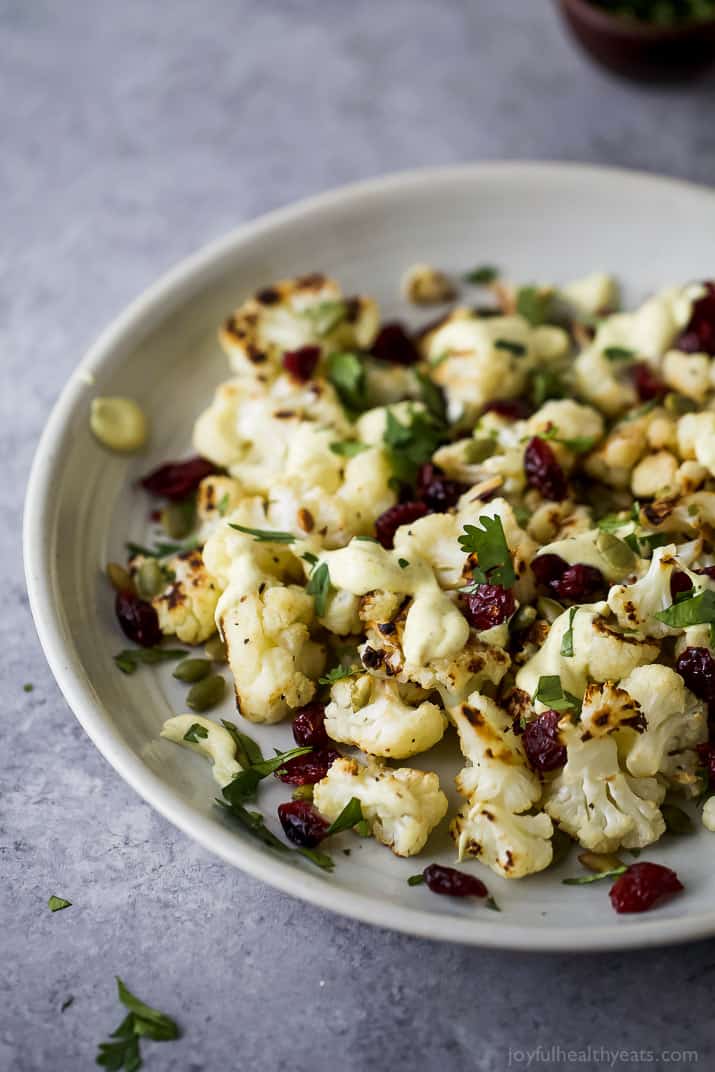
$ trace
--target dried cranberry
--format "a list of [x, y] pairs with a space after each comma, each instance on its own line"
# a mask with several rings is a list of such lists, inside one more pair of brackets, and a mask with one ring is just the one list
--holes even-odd
[[173, 500], [180, 500], [186, 498], [193, 493], [204, 478], [216, 472], [217, 468], [212, 462], [200, 457], [194, 457], [182, 462], [171, 462], [164, 465], [151, 472], [140, 481], [142, 487], [153, 495]]
[[559, 578], [551, 582], [550, 587], [559, 600], [571, 602], [587, 602], [595, 598], [606, 586], [604, 576], [598, 568], [583, 563], [579, 563], [568, 567]]
[[554, 581], [558, 580], [569, 567], [568, 563], [559, 556], [554, 554], [547, 553], [534, 558], [531, 563], [531, 570], [535, 577], [537, 584], [544, 587], [549, 587]]
[[647, 362], [636, 362], [631, 367], [630, 371], [634, 386], [641, 401], [648, 401], [662, 397], [667, 393], [668, 388], [653, 369]]
[[693, 304], [691, 318], [677, 342], [677, 348], [682, 351], [691, 353], [696, 352], [703, 352], [715, 357], [715, 283], [709, 282], [704, 284], [706, 293]]
[[425, 503], [417, 501], [408, 501], [410, 502], [399, 503], [385, 511], [378, 517], [375, 524], [376, 535], [379, 542], [384, 548], [389, 549], [393, 547], [394, 536], [397, 529], [401, 526], [417, 520], [428, 513], [428, 508]]
[[485, 405], [482, 413], [493, 412], [502, 417], [513, 420], [524, 419], [528, 418], [531, 414], [532, 410], [530, 406], [526, 401], [519, 399], [494, 399]]
[[407, 366], [416, 364], [420, 358], [417, 348], [401, 323], [395, 321], [383, 325], [373, 343], [371, 350], [373, 356], [386, 362]]
[[547, 710], [528, 722], [524, 728], [523, 735], [523, 742], [528, 761], [534, 770], [542, 773], [552, 771], [563, 767], [566, 762], [567, 756], [566, 748], [561, 742], [558, 735], [559, 713], [553, 710]]
[[485, 630], [501, 624], [514, 614], [516, 608], [515, 599], [512, 591], [500, 585], [481, 584], [466, 596], [466, 616], [471, 625], [478, 630]]
[[682, 677], [686, 686], [700, 699], [710, 703], [715, 702], [715, 661], [707, 648], [701, 647], [688, 647], [681, 653], [676, 663], [676, 670]]
[[567, 481], [563, 470], [549, 444], [539, 437], [532, 437], [526, 447], [524, 455], [524, 466], [527, 483], [538, 490], [544, 498], [556, 501], [561, 501], [566, 498], [568, 490]]
[[697, 751], [701, 761], [706, 769], [709, 785], [715, 785], [715, 745], [709, 742], [705, 742], [697, 746]]
[[488, 896], [488, 890], [479, 878], [453, 868], [436, 864], [431, 864], [426, 867], [423, 872], [424, 881], [431, 891], [438, 894], [459, 897], [473, 896], [483, 898]]
[[278, 814], [281, 825], [286, 836], [290, 841], [299, 846], [309, 848], [315, 848], [324, 838], [329, 825], [316, 809], [312, 803], [308, 801], [297, 800], [283, 803], [278, 806]]
[[315, 748], [327, 747], [330, 743], [325, 727], [325, 710], [324, 705], [316, 701], [308, 704], [297, 711], [292, 723], [292, 732], [297, 745], [302, 746], [311, 746]]
[[293, 351], [286, 351], [283, 356], [283, 367], [298, 381], [304, 383], [310, 380], [320, 359], [321, 351], [320, 347], [308, 345]]
[[684, 888], [674, 871], [662, 865], [646, 862], [638, 862], [631, 865], [625, 873], [619, 877], [609, 891], [611, 902], [617, 913], [633, 913], [646, 911], [655, 905], [662, 897], [679, 892]]
[[670, 583], [671, 600], [675, 601], [678, 595], [691, 590], [693, 586], [691, 581], [687, 574], [682, 571], [675, 571], [671, 574]]
[[466, 486], [456, 481], [446, 478], [442, 469], [430, 462], [426, 462], [420, 467], [417, 477], [415, 490], [416, 498], [427, 505], [430, 511], [434, 513], [443, 513], [453, 506], [466, 489]]
[[115, 603], [116, 616], [123, 631], [128, 638], [137, 644], [144, 647], [154, 647], [161, 643], [162, 637], [157, 612], [151, 604], [138, 598], [134, 593], [127, 591], [119, 591], [116, 596]]
[[324, 778], [334, 760], [340, 758], [340, 753], [331, 748], [326, 747], [298, 756], [286, 762], [276, 776], [285, 783], [296, 785], [302, 785], [315, 784]]
[[693, 571], [699, 575], [705, 575], [715, 579], [715, 565], [711, 565], [710, 566], [700, 567]]

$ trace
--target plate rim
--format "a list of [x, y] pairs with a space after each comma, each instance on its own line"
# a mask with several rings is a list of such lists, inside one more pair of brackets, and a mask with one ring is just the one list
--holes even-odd
[[113, 725], [110, 712], [93, 697], [90, 676], [63, 643], [60, 615], [53, 602], [48, 534], [59, 500], [55, 475], [70, 431], [69, 419], [95, 367], [110, 361], [114, 352], [167, 305], [178, 307], [184, 289], [190, 289], [203, 273], [232, 255], [237, 248], [305, 215], [322, 212], [394, 191], [497, 176], [563, 180], [566, 173], [577, 180], [615, 180], [652, 185], [715, 199], [715, 189], [691, 181], [631, 169], [568, 161], [491, 161], [406, 170], [347, 184], [275, 209], [243, 223], [180, 260], [129, 303], [88, 348], [55, 401], [34, 454], [26, 490], [22, 538], [26, 584], [35, 627], [49, 667], [70, 709], [103, 757], [144, 801], [207, 850], [270, 886], [336, 914], [417, 937], [522, 952], [592, 952], [667, 945], [707, 938], [715, 933], [715, 910], [681, 918], [623, 919], [589, 931], [573, 927], [545, 929], [522, 924], [500, 924], [413, 908], [333, 886], [323, 878], [304, 871], [249, 843], [197, 811], [140, 760]]

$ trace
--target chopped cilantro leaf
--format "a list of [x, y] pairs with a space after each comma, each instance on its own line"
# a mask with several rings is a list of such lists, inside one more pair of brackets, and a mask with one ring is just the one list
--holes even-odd
[[438, 422], [442, 424], [446, 424], [446, 404], [443, 391], [429, 376], [419, 370], [415, 370], [415, 376], [420, 389], [421, 398], [429, 414]]
[[68, 907], [72, 906], [72, 902], [52, 894], [48, 901], [48, 906], [50, 911], [54, 912], [62, 910]]
[[715, 592], [708, 589], [674, 604], [665, 610], [654, 614], [657, 619], [670, 627], [683, 628], [694, 625], [715, 623]]
[[603, 349], [603, 354], [609, 361], [632, 360], [637, 356], [633, 350], [619, 346], [610, 346]]
[[474, 583], [479, 584], [497, 584], [509, 589], [517, 580], [500, 516], [490, 517], [485, 515], [478, 519], [482, 528], [472, 525], [465, 525], [463, 534], [457, 539], [461, 548], [466, 554], [477, 553], [478, 567], [473, 570]]
[[198, 743], [200, 739], [208, 739], [208, 731], [205, 727], [198, 723], [193, 723], [182, 739], [190, 743]]
[[419, 885], [424, 884], [425, 881], [423, 873], [419, 873], [409, 877], [407, 880], [407, 884], [410, 886], [415, 886]]
[[572, 711], [581, 712], [581, 701], [572, 694], [562, 689], [561, 681], [559, 675], [546, 675], [540, 677], [533, 699], [556, 711]]
[[401, 569], [405, 569], [406, 568], [410, 565], [409, 561], [405, 559], [400, 557], [399, 559], [398, 557], [398, 564]]
[[157, 1041], [170, 1041], [179, 1037], [179, 1030], [174, 1020], [137, 999], [126, 987], [120, 979], [116, 977], [119, 999], [130, 1011], [116, 1030], [112, 1033], [111, 1038], [118, 1040], [100, 1044], [96, 1063], [112, 1072], [119, 1072], [122, 1068], [128, 1072], [136, 1072], [142, 1065], [139, 1044], [142, 1037]]
[[577, 612], [578, 607], [572, 607], [569, 612], [568, 626], [563, 635], [561, 645], [560, 654], [565, 657], [574, 657], [573, 634], [573, 624], [575, 616]]
[[524, 344], [518, 342], [500, 338], [495, 341], [494, 345], [495, 349], [499, 349], [509, 352], [515, 356], [524, 356], [528, 350]]
[[562, 879], [562, 883], [568, 885], [584, 885], [610, 878], [615, 878], [625, 873], [628, 869], [626, 865], [622, 865], [613, 869], [573, 878]]
[[330, 355], [327, 362], [327, 378], [335, 389], [342, 403], [349, 411], [358, 412], [366, 408], [367, 404], [367, 385], [365, 369], [362, 360], [357, 354], [350, 352], [339, 352]]
[[388, 409], [383, 441], [386, 447], [394, 476], [399, 483], [414, 484], [420, 465], [430, 459], [444, 438], [446, 428], [430, 413], [415, 409], [410, 411], [408, 424], [403, 424], [397, 419], [392, 411]]
[[224, 517], [228, 509], [230, 498], [229, 494], [227, 491], [221, 498], [217, 504], [217, 509], [219, 516]]
[[263, 761], [263, 756], [260, 747], [254, 739], [238, 730], [235, 724], [227, 720], [222, 720], [222, 725], [229, 732], [233, 739], [236, 747], [236, 757], [238, 761], [244, 769], [254, 765]]
[[348, 668], [340, 665], [333, 668], [324, 675], [318, 679], [319, 684], [331, 685], [335, 682], [354, 675], [360, 672], [360, 668], [356, 667]]

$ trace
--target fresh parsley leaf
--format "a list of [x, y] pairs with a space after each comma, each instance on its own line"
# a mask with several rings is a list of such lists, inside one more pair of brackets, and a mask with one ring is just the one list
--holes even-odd
[[406, 568], [410, 565], [409, 561], [405, 559], [400, 557], [399, 559], [398, 557], [398, 564], [401, 569], [405, 569]]
[[446, 403], [443, 391], [428, 375], [416, 369], [414, 375], [420, 388], [420, 396], [429, 414], [440, 424], [446, 424], [447, 419], [446, 410]]
[[235, 724], [227, 720], [222, 720], [222, 725], [229, 732], [233, 739], [236, 747], [236, 757], [238, 761], [244, 769], [254, 765], [263, 761], [263, 755], [259, 746], [254, 739], [238, 730]]
[[115, 665], [125, 674], [133, 674], [142, 665], [154, 665], [161, 662], [174, 660], [185, 657], [189, 654], [185, 649], [174, 649], [157, 647], [147, 648], [125, 649], [113, 657]]
[[327, 377], [335, 389], [342, 403], [349, 411], [358, 412], [366, 408], [367, 404], [367, 383], [365, 370], [362, 360], [357, 354], [350, 352], [340, 352], [329, 355], [327, 362]]
[[344, 441], [338, 441], [330, 444], [330, 450], [337, 455], [344, 457], [351, 458], [369, 449], [369, 446], [356, 440], [348, 440]]
[[414, 484], [420, 466], [431, 458], [445, 436], [445, 426], [430, 413], [415, 409], [410, 412], [408, 424], [403, 424], [397, 419], [392, 411], [388, 409], [383, 441], [386, 447], [394, 476], [399, 483]]
[[228, 509], [230, 498], [229, 494], [227, 491], [221, 498], [217, 504], [217, 509], [219, 516], [224, 517]]
[[275, 756], [267, 760], [262, 759], [252, 764], [237, 774], [235, 778], [223, 788], [222, 792], [229, 804], [242, 804], [255, 795], [259, 782], [273, 773], [282, 769], [288, 761], [298, 756], [306, 754], [312, 751], [312, 746], [306, 746], [293, 749]]
[[566, 394], [566, 387], [557, 373], [549, 369], [537, 369], [530, 375], [530, 395], [533, 406], [538, 410], [547, 400], [564, 398]]
[[[131, 1034], [119, 1039], [115, 1042], [106, 1042], [99, 1045], [96, 1064], [105, 1068], [110, 1072], [119, 1072], [123, 1070], [127, 1072], [136, 1072], [142, 1065], [139, 1047], [139, 1036]], [[111, 1033], [115, 1036], [116, 1032]]]
[[325, 300], [303, 309], [301, 314], [311, 321], [314, 331], [320, 338], [329, 334], [345, 320], [347, 313], [347, 304], [343, 301]]
[[474, 285], [485, 285], [490, 283], [497, 279], [499, 275], [498, 269], [489, 265], [483, 265], [474, 268], [466, 273], [463, 277], [464, 281]]
[[199, 740], [208, 738], [208, 730], [203, 726], [198, 723], [193, 723], [182, 739], [190, 743], [198, 743]]
[[569, 612], [568, 626], [562, 637], [560, 653], [563, 657], [574, 657], [573, 634], [573, 626], [574, 618], [577, 612], [578, 607], [572, 607]]
[[323, 870], [330, 872], [334, 869], [334, 861], [328, 854], [317, 849], [311, 849], [302, 847], [295, 850], [301, 855]]
[[569, 438], [561, 437], [557, 428], [551, 427], [544, 431], [539, 433], [539, 438], [556, 442], [564, 446], [575, 453], [586, 453], [590, 451], [597, 441], [597, 437], [593, 436], [588, 436]]
[[231, 528], [236, 530], [254, 536], [255, 542], [269, 542], [289, 544], [295, 541], [296, 537], [291, 533], [253, 528], [232, 523], [228, 523]]
[[70, 1007], [74, 1002], [74, 995], [69, 995], [62, 1003], [60, 1010], [62, 1012], [66, 1011], [66, 1009]]
[[546, 675], [540, 677], [533, 699], [540, 702], [550, 709], [558, 711], [568, 711], [573, 710], [579, 713], [582, 705], [580, 700], [572, 694], [562, 689], [561, 681], [559, 675]]
[[325, 870], [333, 870], [334, 862], [327, 854], [308, 849], [293, 849], [278, 838], [265, 824], [263, 817], [260, 813], [249, 811], [237, 800], [230, 802], [217, 800], [218, 804], [226, 809], [232, 817], [238, 821], [250, 834], [269, 847], [283, 853], [295, 851], [309, 860], [317, 866]]
[[425, 881], [423, 873], [419, 873], [409, 877], [407, 880], [407, 884], [410, 886], [415, 886], [419, 885], [424, 884]]
[[562, 883], [568, 885], [584, 885], [610, 878], [615, 878], [625, 873], [629, 868], [625, 865], [609, 870], [577, 877], [563, 879]]
[[515, 356], [524, 356], [528, 350], [524, 344], [518, 342], [500, 338], [495, 341], [494, 345], [495, 349], [499, 349], [509, 352]]
[[120, 978], [116, 977], [119, 998], [122, 1003], [134, 1016], [134, 1033], [143, 1035], [155, 1041], [170, 1041], [179, 1037], [179, 1030], [175, 1021], [165, 1014], [147, 1005], [130, 992]]
[[33, 691], [35, 686], [31, 683], [25, 683], [23, 686], [23, 691], [27, 693], [29, 693]]
[[475, 584], [498, 584], [505, 588], [509, 588], [517, 581], [500, 516], [490, 517], [484, 515], [479, 520], [482, 528], [472, 525], [465, 525], [463, 534], [457, 539], [461, 548], [467, 554], [476, 553], [479, 567], [473, 570]]
[[333, 668], [323, 676], [319, 678], [319, 684], [330, 685], [344, 678], [352, 676], [360, 672], [360, 668], [356, 667], [351, 668], [347, 668], [343, 666], [338, 666]]
[[118, 1072], [123, 1069], [127, 1072], [135, 1072], [141, 1067], [142, 1061], [139, 1046], [140, 1038], [145, 1037], [155, 1041], [170, 1041], [179, 1037], [179, 1029], [175, 1022], [165, 1014], [148, 1006], [133, 995], [117, 976], [118, 998], [130, 1011], [110, 1037], [118, 1041], [100, 1044], [96, 1063], [112, 1072]]
[[685, 628], [692, 625], [715, 623], [715, 592], [708, 589], [698, 594], [675, 603], [665, 610], [655, 614], [656, 619], [671, 627], [678, 628]]
[[52, 894], [48, 901], [48, 906], [50, 911], [54, 912], [62, 910], [68, 907], [72, 906], [72, 902]]
[[353, 796], [337, 817], [330, 825], [325, 833], [325, 837], [331, 836], [346, 830], [351, 829], [364, 819], [360, 800]]
[[314, 599], [316, 613], [318, 617], [324, 617], [326, 610], [328, 597], [331, 587], [331, 582], [329, 572], [329, 568], [327, 563], [321, 563], [313, 568], [312, 572], [305, 590], [308, 594], [313, 595]]
[[608, 346], [602, 351], [604, 356], [610, 361], [631, 360], [635, 359], [636, 355], [635, 351], [630, 349], [618, 346]]
[[485, 906], [491, 910], [500, 912], [501, 910], [497, 903], [490, 894], [485, 901]]
[[553, 297], [551, 292], [532, 286], [524, 286], [517, 291], [516, 304], [516, 312], [527, 320], [534, 326], [542, 325], [548, 320], [552, 310]]

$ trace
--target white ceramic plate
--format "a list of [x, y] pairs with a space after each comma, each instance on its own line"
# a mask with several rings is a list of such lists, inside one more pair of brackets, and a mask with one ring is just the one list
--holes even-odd
[[[361, 290], [377, 296], [386, 315], [418, 320], [399, 298], [399, 280], [405, 267], [419, 259], [459, 272], [478, 263], [497, 263], [513, 280], [563, 280], [601, 268], [617, 272], [629, 302], [664, 284], [713, 276], [712, 235], [715, 231], [715, 195], [706, 189], [639, 174], [573, 165], [483, 164], [401, 175], [364, 183], [275, 212], [204, 249], [163, 278], [112, 324], [81, 362], [54, 409], [37, 453], [27, 494], [24, 540], [28, 588], [38, 631], [55, 677], [85, 730], [120, 775], [168, 819], [226, 860], [285, 891], [329, 909], [373, 923], [429, 937], [528, 950], [591, 950], [673, 942], [715, 934], [713, 835], [702, 831], [692, 838], [665, 839], [646, 855], [676, 868], [687, 891], [657, 911], [638, 917], [615, 917], [607, 896], [607, 883], [578, 888], [561, 885], [563, 876], [581, 870], [575, 860], [555, 871], [510, 884], [473, 863], [503, 911], [433, 896], [425, 887], [408, 887], [405, 879], [432, 860], [455, 862], [445, 823], [435, 836], [425, 859], [401, 861], [372, 841], [342, 834], [333, 847], [336, 870], [328, 876], [297, 857], [278, 856], [231, 825], [213, 804], [216, 790], [204, 760], [157, 738], [163, 719], [183, 709], [184, 688], [172, 680], [170, 668], [145, 669], [128, 678], [114, 668], [111, 656], [124, 645], [113, 615], [112, 596], [102, 572], [105, 562], [122, 558], [124, 540], [146, 535], [148, 500], [131, 486], [138, 476], [161, 461], [188, 451], [192, 422], [228, 369], [216, 341], [216, 328], [227, 312], [260, 284], [316, 269], [338, 277], [348, 293]], [[152, 417], [153, 435], [150, 453], [129, 459], [103, 452], [89, 434], [88, 406], [93, 395], [135, 395]], [[439, 769], [448, 792], [459, 761], [453, 744], [445, 743], [415, 764]], [[255, 729], [264, 750], [292, 745], [288, 726]], [[269, 816], [288, 792], [274, 783], [262, 791], [261, 806]]]

